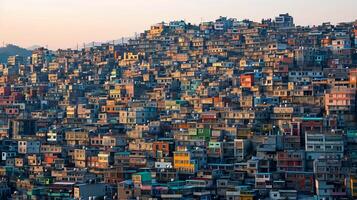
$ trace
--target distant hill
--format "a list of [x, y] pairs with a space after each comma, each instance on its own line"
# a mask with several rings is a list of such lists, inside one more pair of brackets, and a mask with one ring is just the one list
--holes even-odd
[[[106, 44], [108, 43], [112, 44], [114, 42], [115, 45], [123, 43], [128, 43], [129, 40], [135, 38], [133, 37], [122, 37], [124, 38], [114, 40], [110, 40], [103, 42], [96, 42], [86, 43], [85, 45], [86, 47], [101, 46], [102, 44]], [[79, 49], [82, 49], [83, 45], [84, 44], [79, 44]]]
[[9, 44], [5, 47], [1, 47], [0, 50], [0, 63], [6, 63], [9, 56], [19, 55], [25, 57], [31, 56], [32, 52], [28, 50], [17, 46], [15, 45]]
[[42, 46], [37, 45], [33, 45], [33, 46], [28, 47], [25, 49], [32, 51], [42, 47]]

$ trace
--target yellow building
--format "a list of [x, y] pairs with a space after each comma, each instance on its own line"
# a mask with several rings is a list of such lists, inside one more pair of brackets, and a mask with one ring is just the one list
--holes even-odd
[[109, 166], [111, 165], [111, 160], [110, 153], [106, 152], [100, 152], [98, 155], [98, 167], [102, 169], [106, 169], [110, 167]]
[[241, 192], [240, 197], [239, 199], [242, 200], [254, 200], [255, 199], [255, 195], [249, 192]]
[[140, 54], [135, 54], [132, 52], [126, 52], [128, 53], [124, 53], [124, 55], [122, 59], [120, 60], [119, 65], [120, 66], [124, 66], [131, 65], [138, 61], [139, 59]]
[[67, 106], [66, 108], [66, 112], [67, 118], [75, 118], [76, 116], [76, 106]]
[[54, 83], [56, 83], [58, 79], [58, 78], [57, 74], [48, 74], [48, 78], [49, 82]]
[[164, 23], [160, 23], [152, 26], [151, 27], [148, 34], [149, 38], [151, 38], [155, 37], [160, 36], [162, 32], [163, 32], [165, 27]]
[[59, 63], [55, 62], [50, 62], [52, 63], [49, 63], [48, 69], [51, 71], [57, 71], [58, 70], [60, 66]]
[[34, 53], [33, 53], [31, 57], [31, 63], [33, 64], [37, 64], [39, 62], [41, 55]]
[[89, 133], [87, 131], [80, 129], [72, 129], [74, 130], [66, 131], [65, 134], [65, 139], [68, 145], [88, 145], [89, 143]]
[[174, 162], [174, 168], [182, 173], [195, 173], [196, 171], [196, 165], [194, 161], [192, 160], [191, 159], [191, 153], [184, 147], [179, 147], [178, 146], [177, 151], [174, 152], [174, 158], [173, 156]]
[[85, 168], [86, 166], [86, 161], [87, 157], [86, 153], [87, 153], [85, 149], [75, 149], [74, 152], [73, 156], [75, 164], [75, 167], [78, 168]]
[[351, 193], [352, 197], [357, 197], [357, 177], [353, 176], [352, 175], [350, 179], [350, 183]]

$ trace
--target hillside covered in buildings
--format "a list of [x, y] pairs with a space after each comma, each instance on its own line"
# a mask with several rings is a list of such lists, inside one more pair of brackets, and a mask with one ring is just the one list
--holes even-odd
[[221, 17], [213, 21], [193, 24], [183, 21], [156, 24], [124, 43], [114, 44], [108, 43], [88, 48], [51, 50], [37, 47], [29, 56], [10, 56], [0, 66], [0, 199], [151, 199], [197, 199], [204, 200], [223, 199], [227, 200], [282, 199], [352, 199], [357, 197], [357, 21], [333, 25], [329, 23], [308, 27], [294, 25], [293, 16], [282, 14], [273, 19], [265, 19], [259, 22]]

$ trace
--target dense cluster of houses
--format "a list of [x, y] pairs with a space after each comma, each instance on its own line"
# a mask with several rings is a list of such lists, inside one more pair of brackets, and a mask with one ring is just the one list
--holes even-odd
[[10, 56], [7, 63], [0, 64], [0, 198], [27, 199], [220, 199], [232, 200], [278, 199], [351, 199], [357, 196], [357, 22], [333, 24], [327, 23], [314, 27], [295, 26], [293, 18], [287, 14], [282, 14], [274, 19], [265, 19], [259, 22], [221, 17], [217, 20], [196, 25], [181, 21], [157, 24], [125, 43], [53, 51], [45, 48], [37, 48], [30, 57]]

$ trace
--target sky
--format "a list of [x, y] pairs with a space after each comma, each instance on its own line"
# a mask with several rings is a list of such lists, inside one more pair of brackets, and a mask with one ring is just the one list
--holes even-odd
[[258, 22], [263, 18], [273, 18], [280, 13], [288, 13], [293, 16], [296, 25], [316, 25], [326, 22], [338, 23], [357, 19], [357, 0], [0, 0], [0, 45], [9, 43], [27, 47], [34, 45], [47, 46], [51, 49], [64, 48], [74, 48], [78, 44], [89, 43], [93, 41], [104, 41], [120, 39], [122, 37], [130, 37], [147, 29], [153, 24], [164, 21], [183, 20], [196, 24], [202, 21], [211, 21], [221, 16], [225, 16], [240, 19], [250, 19]]

